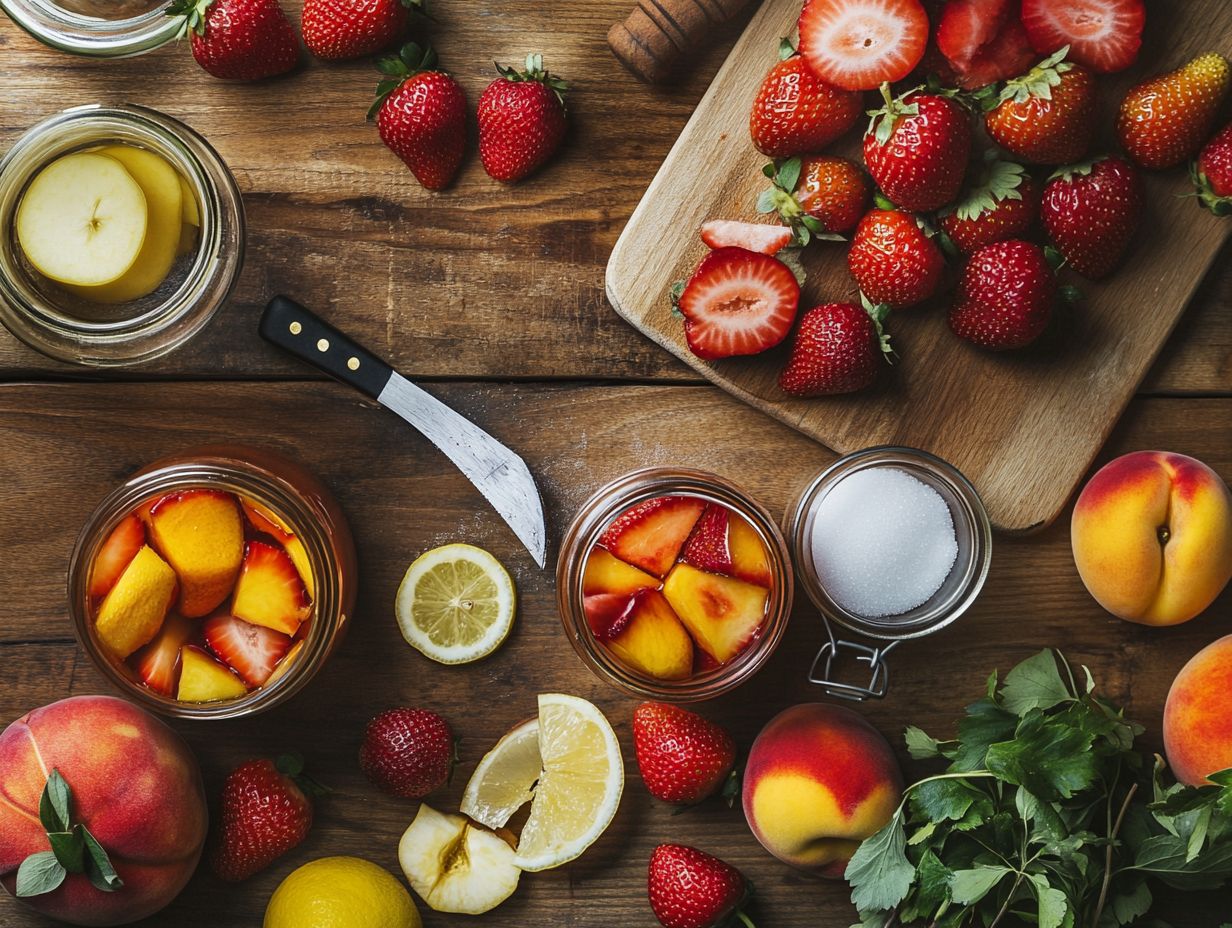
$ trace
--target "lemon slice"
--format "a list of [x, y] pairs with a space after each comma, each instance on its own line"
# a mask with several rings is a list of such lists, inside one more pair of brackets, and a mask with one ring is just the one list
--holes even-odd
[[520, 835], [515, 864], [525, 871], [539, 871], [559, 866], [579, 856], [603, 833], [615, 815], [623, 789], [624, 777], [620, 747], [611, 725], [597, 707], [582, 698], [558, 694], [539, 695], [538, 744], [542, 766], [528, 819]]
[[492, 829], [503, 828], [517, 810], [533, 799], [535, 783], [539, 780], [543, 764], [539, 748], [539, 722], [537, 718], [531, 718], [507, 732], [481, 760], [466, 787], [460, 808], [462, 813]]
[[446, 664], [457, 664], [478, 660], [493, 652], [504, 641], [512, 627], [515, 611], [515, 596], [513, 582], [499, 561], [485, 550], [467, 544], [451, 544], [430, 550], [415, 560], [408, 569], [397, 593], [396, 615], [403, 635], [407, 642], [433, 660]]

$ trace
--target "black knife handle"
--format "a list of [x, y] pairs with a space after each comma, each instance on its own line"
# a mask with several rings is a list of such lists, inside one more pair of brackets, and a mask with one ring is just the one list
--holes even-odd
[[392, 367], [301, 305], [280, 294], [268, 303], [259, 323], [259, 334], [267, 341], [373, 398], [378, 397], [393, 373]]

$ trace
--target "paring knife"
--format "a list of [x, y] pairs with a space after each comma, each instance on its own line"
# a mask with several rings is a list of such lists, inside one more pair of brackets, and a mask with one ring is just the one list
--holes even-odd
[[545, 563], [546, 531], [541, 499], [533, 478], [523, 459], [464, 417], [399, 374], [392, 367], [299, 304], [284, 296], [276, 296], [268, 303], [258, 326], [262, 338], [373, 398], [422, 433], [457, 466], [503, 518], [542, 569]]

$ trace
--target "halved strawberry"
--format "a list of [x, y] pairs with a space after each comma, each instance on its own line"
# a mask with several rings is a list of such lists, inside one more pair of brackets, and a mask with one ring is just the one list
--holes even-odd
[[144, 526], [137, 514], [130, 514], [123, 519], [107, 537], [95, 558], [89, 579], [89, 595], [99, 599], [107, 594], [144, 544], [146, 539]]
[[134, 655], [134, 665], [137, 675], [148, 688], [164, 696], [173, 697], [178, 686], [180, 650], [196, 629], [197, 624], [175, 614], [167, 616], [156, 638]]
[[628, 624], [631, 618], [636, 594], [602, 593], [584, 596], [583, 609], [593, 634], [602, 641], [620, 634]]
[[998, 81], [1016, 77], [1028, 71], [1037, 58], [1024, 27], [1017, 18], [1011, 17], [996, 36], [979, 50], [964, 67], [956, 71], [955, 81], [962, 89], [975, 90]]
[[292, 638], [273, 630], [246, 622], [225, 613], [209, 618], [203, 626], [205, 643], [214, 654], [238, 673], [241, 678], [251, 686], [263, 685], [292, 646]]
[[732, 559], [729, 543], [729, 510], [722, 506], [709, 503], [698, 521], [682, 553], [682, 560], [703, 570], [717, 573], [730, 574], [732, 566]]
[[701, 228], [701, 239], [712, 249], [727, 247], [737, 247], [767, 255], [774, 255], [792, 241], [792, 231], [786, 226], [777, 224], [755, 223], [732, 220], [711, 220], [704, 223]]
[[616, 519], [600, 539], [600, 543], [621, 560], [661, 577], [672, 567], [706, 505], [704, 501], [695, 497], [679, 496], [669, 496], [652, 499], [631, 508]]
[[295, 565], [285, 551], [260, 541], [251, 541], [246, 544], [243, 565], [235, 585], [231, 608], [232, 614], [248, 622], [293, 636], [311, 611], [311, 603]]
[[787, 335], [796, 316], [800, 291], [799, 283], [790, 269], [776, 258], [738, 247], [726, 247], [713, 250], [703, 258], [679, 297], [678, 307], [685, 320], [685, 333], [689, 348], [698, 357], [708, 360], [760, 353], [780, 343]]
[[929, 35], [928, 15], [918, 0], [807, 0], [799, 18], [799, 52], [816, 77], [842, 89], [861, 90], [878, 88], [883, 82], [896, 82], [906, 77], [923, 58]]
[[964, 69], [970, 64], [983, 48], [995, 39], [1011, 16], [1012, 0], [950, 0], [944, 6], [936, 31], [936, 42], [940, 51], [955, 68]]
[[1039, 54], [1051, 54], [1064, 46], [1069, 45], [1068, 59], [1099, 73], [1112, 73], [1129, 67], [1136, 60], [1141, 44], [1145, 15], [1143, 0], [1023, 0], [1021, 18], [1033, 47]]

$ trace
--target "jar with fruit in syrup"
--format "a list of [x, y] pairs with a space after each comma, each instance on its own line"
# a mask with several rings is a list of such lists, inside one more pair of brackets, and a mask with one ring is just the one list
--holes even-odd
[[85, 524], [72, 556], [68, 577], [70, 610], [78, 639], [104, 675], [129, 696], [149, 708], [176, 717], [215, 719], [250, 715], [286, 701], [309, 682], [337, 647], [353, 609], [357, 576], [355, 551], [347, 521], [329, 491], [305, 469], [278, 455], [249, 447], [217, 445], [152, 462], [108, 495]]
[[121, 58], [139, 55], [157, 48], [175, 39], [181, 27], [182, 18], [165, 15], [172, 0], [0, 0], [0, 7], [15, 23], [44, 44], [65, 52], [95, 58]]
[[771, 655], [784, 634], [792, 605], [793, 581], [790, 558], [783, 537], [768, 512], [733, 483], [710, 473], [684, 469], [654, 468], [634, 471], [601, 489], [580, 509], [563, 541], [557, 571], [558, 604], [565, 632], [585, 664], [601, 678], [634, 696], [680, 702], [708, 699], [733, 689], [754, 674]]
[[23, 342], [55, 359], [95, 366], [119, 366], [151, 360], [177, 348], [199, 331], [232, 291], [244, 258], [244, 216], [241, 198], [230, 171], [206, 141], [187, 126], [152, 110], [135, 106], [87, 106], [64, 110], [26, 131], [0, 162], [0, 320]]

